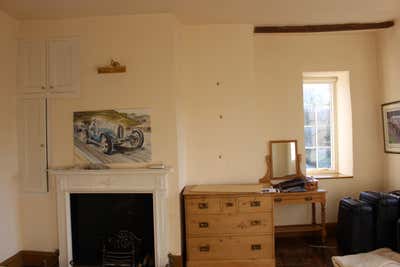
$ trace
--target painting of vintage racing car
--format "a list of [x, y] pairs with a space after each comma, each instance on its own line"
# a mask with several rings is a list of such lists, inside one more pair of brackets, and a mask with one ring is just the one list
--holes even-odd
[[91, 163], [99, 163], [103, 164], [114, 163], [147, 162], [151, 162], [151, 136], [150, 115], [148, 110], [131, 109], [129, 110], [110, 110], [94, 111], [74, 112], [74, 137], [75, 155], [80, 162]]

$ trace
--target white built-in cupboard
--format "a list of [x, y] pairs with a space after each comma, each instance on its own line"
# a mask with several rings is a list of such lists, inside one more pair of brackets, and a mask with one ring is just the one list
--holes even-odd
[[80, 88], [80, 68], [79, 41], [76, 37], [66, 39], [30, 40], [20, 40], [18, 52], [17, 85], [19, 94], [20, 114], [20, 134], [19, 132], [20, 141], [22, 184], [22, 189], [27, 192], [47, 192], [48, 188], [47, 165], [48, 146], [47, 137], [48, 132], [47, 125], [47, 101], [51, 98], [64, 98], [78, 96]]

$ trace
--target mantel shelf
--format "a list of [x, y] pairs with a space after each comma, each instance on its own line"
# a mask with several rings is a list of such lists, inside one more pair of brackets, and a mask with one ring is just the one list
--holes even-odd
[[105, 169], [91, 170], [87, 169], [69, 168], [62, 168], [58, 169], [48, 169], [49, 174], [54, 175], [106, 175], [115, 174], [119, 175], [140, 174], [166, 174], [174, 171], [172, 168], [157, 169], [145, 168], [129, 168], [109, 169]]

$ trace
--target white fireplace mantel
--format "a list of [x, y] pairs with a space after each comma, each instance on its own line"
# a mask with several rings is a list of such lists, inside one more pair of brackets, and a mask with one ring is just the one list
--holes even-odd
[[170, 170], [168, 169], [117, 169], [95, 170], [66, 169], [64, 170], [49, 170], [49, 174], [55, 177], [57, 186], [58, 230], [59, 247], [60, 251], [60, 267], [69, 267], [72, 260], [71, 216], [70, 211], [70, 193], [153, 193], [153, 198], [154, 232], [155, 254], [155, 259], [156, 267], [164, 267], [168, 261], [167, 256], [168, 252], [167, 227], [168, 220], [167, 207], [167, 176]]

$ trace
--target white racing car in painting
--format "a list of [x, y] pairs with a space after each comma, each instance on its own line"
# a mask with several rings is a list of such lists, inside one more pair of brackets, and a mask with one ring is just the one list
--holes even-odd
[[89, 120], [84, 120], [74, 123], [74, 135], [82, 142], [86, 144], [93, 144], [99, 146], [104, 154], [110, 155], [117, 152], [121, 152], [127, 149], [138, 149], [143, 147], [144, 139], [144, 135], [142, 131], [127, 118], [123, 117], [115, 119], [115, 114], [113, 118], [108, 118], [105, 116], [94, 117]]

